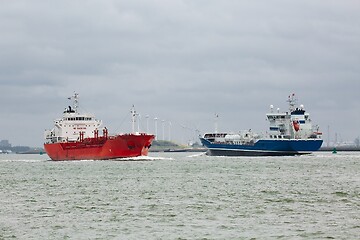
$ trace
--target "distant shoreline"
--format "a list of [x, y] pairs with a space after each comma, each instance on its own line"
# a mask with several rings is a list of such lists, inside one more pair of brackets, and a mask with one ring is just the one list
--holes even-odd
[[335, 146], [331, 147], [322, 147], [317, 151], [333, 151], [335, 149], [337, 151], [360, 151], [360, 145], [359, 147], [355, 146], [340, 146], [334, 147]]

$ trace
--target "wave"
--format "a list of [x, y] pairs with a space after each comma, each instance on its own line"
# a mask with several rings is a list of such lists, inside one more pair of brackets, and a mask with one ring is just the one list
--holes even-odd
[[185, 156], [188, 158], [194, 158], [204, 156], [206, 156], [206, 152], [201, 152], [203, 153], [192, 154], [194, 155]]
[[137, 157], [122, 158], [112, 159], [115, 161], [147, 161], [164, 160], [174, 160], [173, 158], [169, 157], [165, 157], [149, 156], [139, 156]]
[[45, 159], [3, 159], [1, 160], [0, 161], [3, 162], [25, 162], [30, 163], [37, 162], [35, 163], [41, 162], [45, 162], [49, 160]]

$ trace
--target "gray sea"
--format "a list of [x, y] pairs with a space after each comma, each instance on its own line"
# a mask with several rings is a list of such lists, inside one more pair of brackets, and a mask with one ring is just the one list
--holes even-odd
[[360, 152], [339, 152], [335, 154], [328, 152], [318, 152], [307, 156], [283, 157], [212, 157], [199, 153], [150, 153], [149, 157], [137, 158], [133, 162], [128, 159], [111, 161], [84, 161], [56, 162], [50, 161], [47, 155], [0, 155], [0, 239], [360, 239]]

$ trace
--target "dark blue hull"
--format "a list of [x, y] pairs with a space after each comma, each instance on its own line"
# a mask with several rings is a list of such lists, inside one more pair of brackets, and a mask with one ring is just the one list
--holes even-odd
[[202, 143], [208, 150], [208, 155], [223, 156], [289, 156], [296, 155], [309, 154], [313, 152], [318, 150], [321, 146], [323, 141], [322, 139], [293, 139], [269, 140], [265, 139], [257, 141], [254, 145], [242, 145], [219, 143], [212, 143], [206, 139], [200, 138]]

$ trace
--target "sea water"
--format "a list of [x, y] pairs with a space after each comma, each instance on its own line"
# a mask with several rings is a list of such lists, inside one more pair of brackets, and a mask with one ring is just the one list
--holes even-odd
[[0, 155], [0, 239], [360, 239], [360, 152], [339, 152], [335, 154], [328, 152], [318, 152], [307, 156], [283, 157], [213, 157], [198, 153], [150, 153], [148, 157], [108, 161], [68, 161], [58, 162], [50, 161], [47, 155]]

